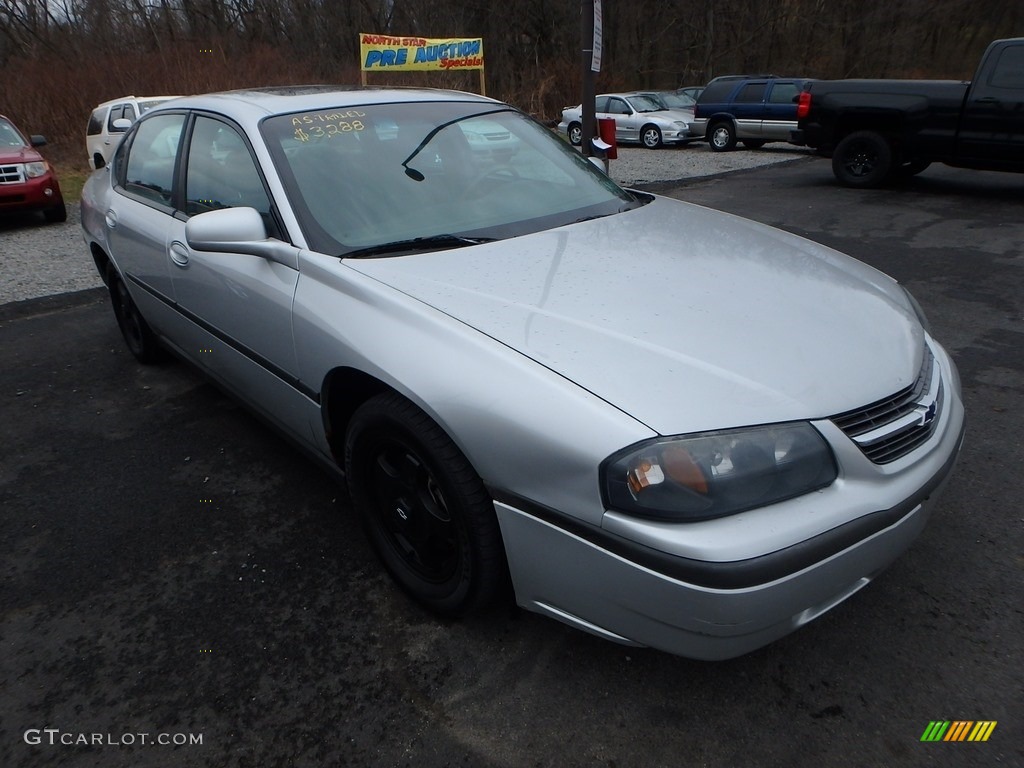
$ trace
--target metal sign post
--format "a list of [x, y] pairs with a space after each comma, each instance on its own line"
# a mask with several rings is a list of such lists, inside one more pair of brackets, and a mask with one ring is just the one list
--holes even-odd
[[602, 50], [601, 41], [601, 0], [581, 0], [581, 39], [582, 91], [581, 113], [582, 121], [582, 139], [581, 148], [584, 155], [589, 156], [593, 155], [592, 140], [596, 134], [595, 98], [595, 72], [600, 71]]

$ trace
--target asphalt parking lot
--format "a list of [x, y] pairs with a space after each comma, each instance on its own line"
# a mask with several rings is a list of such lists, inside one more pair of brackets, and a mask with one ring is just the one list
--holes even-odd
[[[181, 363], [143, 369], [127, 352], [100, 290], [0, 306], [0, 553], [0, 766], [858, 766], [1024, 766], [1024, 624], [1022, 620], [1024, 341], [1024, 177], [933, 168], [898, 189], [859, 191], [836, 186], [825, 160], [807, 158], [762, 169], [651, 187], [667, 195], [761, 220], [841, 249], [903, 281], [917, 297], [960, 370], [969, 421], [961, 460], [928, 528], [907, 553], [868, 588], [795, 634], [741, 659], [708, 664], [611, 644], [505, 605], [458, 624], [436, 620], [403, 597], [382, 573], [335, 482], [255, 418]], [[922, 732], [934, 720], [998, 721], [986, 743], [921, 743]], [[161, 735], [184, 744], [152, 744]]]

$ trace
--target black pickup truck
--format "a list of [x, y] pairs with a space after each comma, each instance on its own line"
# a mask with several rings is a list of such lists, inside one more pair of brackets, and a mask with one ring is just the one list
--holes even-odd
[[832, 158], [833, 173], [843, 183], [851, 187], [874, 188], [896, 177], [917, 174], [934, 161], [961, 168], [1024, 172], [1024, 38], [995, 41], [988, 46], [972, 82], [900, 80], [817, 80], [808, 82], [798, 97], [798, 128], [791, 132], [791, 143], [809, 146]]

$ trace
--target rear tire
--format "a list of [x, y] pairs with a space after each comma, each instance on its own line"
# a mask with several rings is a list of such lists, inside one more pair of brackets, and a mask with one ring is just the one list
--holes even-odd
[[731, 123], [722, 121], [712, 124], [708, 129], [709, 144], [712, 151], [719, 152], [730, 151], [734, 149], [737, 141], [734, 128]]
[[892, 170], [892, 148], [883, 136], [873, 131], [857, 131], [848, 135], [840, 141], [833, 152], [832, 163], [833, 172], [837, 179], [845, 185], [856, 188], [874, 188], [883, 184]]
[[345, 471], [353, 505], [376, 552], [399, 585], [423, 605], [445, 617], [460, 617], [493, 601], [508, 578], [504, 549], [492, 500], [468, 460], [447, 435], [428, 415], [398, 393], [385, 393], [369, 399], [353, 415], [346, 438]]
[[116, 320], [123, 337], [129, 349], [139, 362], [149, 365], [159, 362], [163, 359], [163, 351], [156, 336], [145, 321], [131, 297], [124, 282], [117, 273], [111, 270], [108, 280], [109, 291]]
[[582, 127], [580, 123], [573, 122], [568, 125], [567, 132], [568, 140], [572, 146], [580, 146], [582, 143]]

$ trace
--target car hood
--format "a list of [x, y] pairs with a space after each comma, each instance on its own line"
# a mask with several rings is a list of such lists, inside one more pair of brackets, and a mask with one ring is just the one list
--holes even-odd
[[646, 114], [654, 115], [672, 121], [691, 122], [694, 118], [693, 110], [676, 108], [669, 108]]
[[923, 355], [923, 330], [900, 287], [887, 276], [857, 261], [810, 241], [740, 218], [662, 197], [639, 209], [516, 238], [450, 251], [368, 260], [345, 260], [345, 264], [461, 321], [569, 379], [662, 434], [830, 416], [886, 397], [913, 382]]
[[32, 147], [22, 147], [18, 148], [4, 147], [0, 149], [0, 163], [7, 164], [37, 162], [43, 159], [41, 155]]

